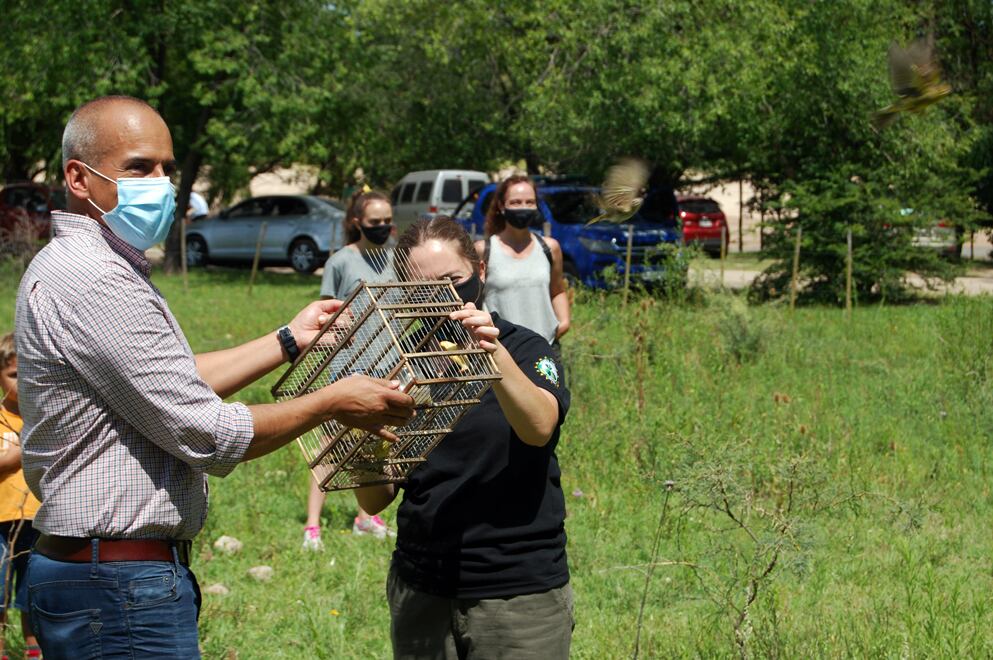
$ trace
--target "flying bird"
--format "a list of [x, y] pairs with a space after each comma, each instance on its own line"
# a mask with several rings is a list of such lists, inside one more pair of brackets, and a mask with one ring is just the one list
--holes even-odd
[[888, 106], [873, 114], [873, 124], [878, 129], [884, 129], [899, 117], [900, 113], [909, 111], [917, 113], [951, 93], [951, 86], [941, 79], [941, 71], [933, 55], [933, 35], [926, 38], [922, 36], [903, 48], [894, 42], [889, 48], [888, 57], [892, 89], [898, 98]]
[[591, 220], [587, 224], [605, 221], [616, 223], [624, 222], [633, 216], [643, 204], [649, 172], [647, 165], [639, 159], [626, 158], [609, 168], [601, 188], [600, 205], [604, 212]]

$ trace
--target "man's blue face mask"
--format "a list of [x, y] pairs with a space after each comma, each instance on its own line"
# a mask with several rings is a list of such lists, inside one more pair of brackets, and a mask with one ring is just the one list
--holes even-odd
[[151, 177], [119, 178], [116, 182], [83, 162], [86, 168], [101, 177], [116, 184], [118, 192], [118, 204], [107, 213], [92, 201], [88, 200], [101, 214], [111, 231], [121, 239], [138, 249], [144, 251], [165, 239], [174, 220], [176, 207], [174, 186], [168, 177]]

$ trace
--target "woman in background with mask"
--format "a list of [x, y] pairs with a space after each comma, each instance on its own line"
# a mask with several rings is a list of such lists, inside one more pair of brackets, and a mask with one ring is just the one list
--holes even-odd
[[[344, 221], [347, 245], [330, 256], [325, 265], [320, 293], [323, 299], [345, 300], [362, 281], [370, 282], [385, 281], [395, 278], [391, 269], [392, 249], [386, 246], [393, 232], [392, 209], [388, 196], [375, 191], [360, 191], [352, 195]], [[311, 480], [303, 545], [304, 550], [322, 550], [320, 518], [326, 496], [315, 481]], [[378, 515], [372, 517], [360, 507], [352, 528], [354, 534], [384, 538], [390, 533], [385, 523]]]
[[527, 176], [515, 175], [502, 182], [494, 192], [485, 220], [485, 239], [476, 242], [475, 248], [486, 268], [487, 278], [483, 296], [486, 310], [497, 313], [505, 319], [533, 330], [557, 347], [559, 338], [567, 332], [571, 323], [570, 305], [563, 275], [563, 258], [560, 244], [552, 237], [542, 237], [532, 233], [531, 228], [541, 227], [541, 215], [538, 209], [536, 188]]

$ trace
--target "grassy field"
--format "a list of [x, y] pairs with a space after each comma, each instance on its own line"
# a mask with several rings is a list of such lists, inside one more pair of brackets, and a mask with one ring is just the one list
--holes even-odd
[[[568, 508], [569, 553], [576, 596], [575, 658], [631, 658], [637, 638], [641, 657], [988, 657], [993, 655], [993, 535], [990, 530], [991, 353], [993, 313], [988, 299], [949, 299], [940, 304], [856, 310], [850, 322], [836, 309], [747, 308], [736, 298], [712, 295], [691, 305], [635, 298], [622, 310], [619, 297], [583, 293], [576, 304], [574, 329], [563, 343], [574, 401], [559, 449]], [[300, 551], [308, 475], [294, 446], [211, 481], [211, 513], [196, 543], [195, 569], [203, 587], [220, 582], [231, 590], [227, 596], [206, 595], [201, 620], [202, 644], [207, 658], [376, 658], [390, 655], [384, 583], [392, 544], [349, 534], [355, 500], [347, 493], [328, 497], [324, 553]], [[245, 271], [194, 273], [187, 293], [178, 278], [156, 277], [195, 349], [210, 351], [276, 328], [317, 292], [318, 279], [265, 274], [249, 298]], [[0, 326], [12, 325], [16, 273], [6, 271]], [[235, 556], [214, 555], [209, 547], [222, 533], [240, 538], [246, 546]], [[238, 396], [245, 402], [266, 402], [274, 375]], [[245, 571], [261, 563], [275, 568], [271, 582], [256, 583]]]

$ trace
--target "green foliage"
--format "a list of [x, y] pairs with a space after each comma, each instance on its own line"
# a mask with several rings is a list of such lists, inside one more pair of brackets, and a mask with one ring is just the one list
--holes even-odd
[[766, 298], [788, 295], [789, 291], [797, 232], [801, 230], [799, 298], [830, 303], [843, 303], [845, 298], [848, 231], [852, 233], [852, 278], [855, 300], [894, 299], [904, 295], [904, 277], [909, 270], [925, 277], [951, 279], [957, 270], [936, 252], [916, 245], [914, 241], [918, 232], [929, 231], [941, 217], [916, 208], [912, 214], [901, 213], [901, 205], [893, 194], [893, 187], [875, 179], [863, 180], [848, 170], [830, 178], [812, 179], [785, 187], [779, 220], [769, 223], [770, 230], [766, 237], [765, 254], [778, 260], [761, 275], [752, 288], [753, 297]]
[[[991, 114], [986, 100], [993, 89], [993, 20], [985, 0], [957, 0], [951, 3], [854, 0], [842, 3], [707, 0], [649, 4], [612, 0], [489, 3], [475, 0], [456, 5], [417, 0], [347, 0], [341, 3], [294, 0], [279, 3], [181, 0], [177, 2], [93, 0], [82, 10], [63, 0], [43, 4], [12, 0], [7, 8], [9, 45], [0, 56], [0, 80], [11, 93], [0, 112], [0, 179], [27, 177], [43, 166], [54, 179], [58, 170], [58, 136], [70, 110], [86, 99], [113, 91], [147, 98], [161, 110], [172, 128], [183, 173], [180, 202], [198, 175], [210, 180], [212, 197], [231, 198], [256, 173], [291, 164], [313, 165], [319, 170], [318, 190], [336, 192], [354, 167], [361, 164], [375, 184], [388, 183], [411, 169], [435, 167], [489, 168], [524, 157], [530, 168], [599, 176], [618, 154], [640, 155], [656, 163], [662, 176], [675, 184], [689, 172], [750, 179], [774, 206], [788, 190], [807, 185], [828, 196], [848, 170], [898, 187], [893, 196], [907, 207], [908, 190], [932, 189], [937, 213], [966, 228], [976, 224], [975, 199], [989, 211]], [[915, 121], [902, 120], [879, 136], [867, 118], [891, 99], [884, 55], [890, 42], [933, 30], [938, 54], [956, 93]]]
[[710, 298], [709, 303], [719, 310], [718, 330], [725, 351], [730, 360], [739, 365], [757, 358], [768, 342], [768, 330], [763, 322], [756, 319], [744, 300], [734, 295], [717, 295]]

